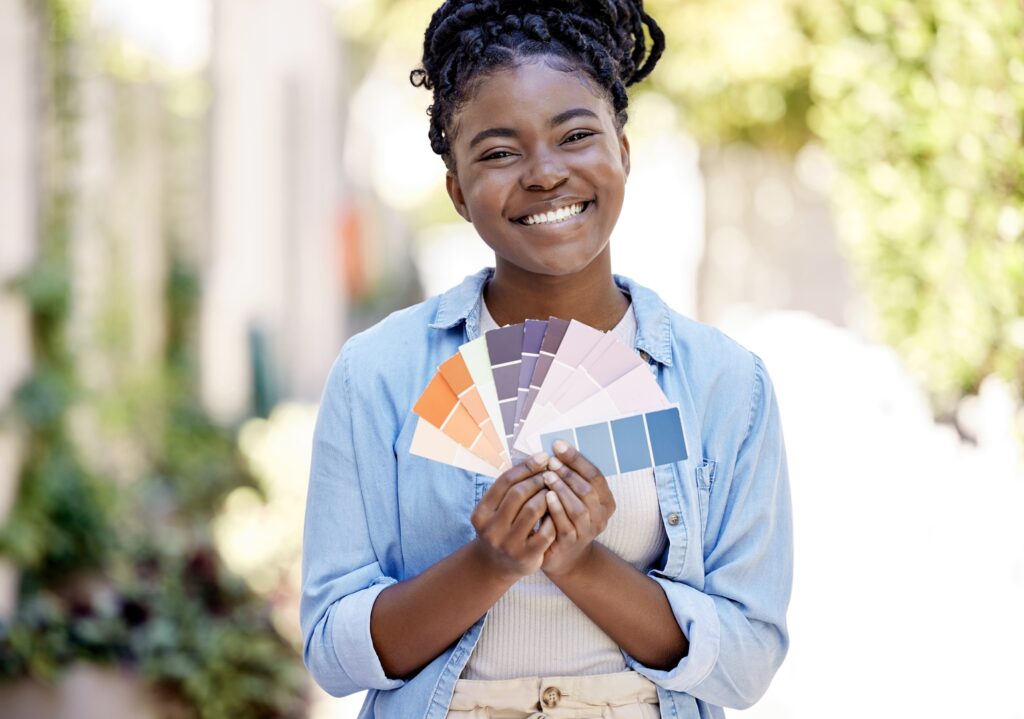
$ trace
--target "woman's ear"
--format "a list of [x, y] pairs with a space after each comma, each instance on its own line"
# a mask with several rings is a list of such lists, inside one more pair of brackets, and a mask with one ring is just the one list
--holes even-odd
[[457, 213], [467, 221], [472, 222], [465, 201], [458, 178], [452, 170], [448, 170], [446, 174], [446, 188], [450, 198]]
[[625, 176], [628, 178], [630, 167], [630, 150], [628, 138], [623, 131], [620, 135], [620, 154]]

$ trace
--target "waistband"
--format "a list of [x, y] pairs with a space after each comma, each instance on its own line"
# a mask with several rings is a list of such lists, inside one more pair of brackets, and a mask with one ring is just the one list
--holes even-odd
[[582, 709], [598, 706], [617, 706], [640, 703], [658, 704], [657, 685], [635, 671], [631, 671], [585, 676], [558, 676], [530, 677], [502, 680], [472, 680], [460, 679], [456, 682], [450, 710], [465, 711], [484, 706], [499, 711], [534, 711], [538, 709]]

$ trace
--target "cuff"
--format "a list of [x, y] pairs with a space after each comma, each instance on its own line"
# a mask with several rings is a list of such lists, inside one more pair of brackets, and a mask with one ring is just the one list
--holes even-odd
[[341, 668], [354, 684], [363, 687], [377, 689], [394, 689], [404, 685], [404, 680], [390, 678], [386, 676], [373, 644], [370, 629], [370, 619], [373, 605], [378, 595], [389, 586], [397, 582], [394, 578], [381, 576], [368, 587], [342, 598], [332, 615], [335, 619], [331, 632], [334, 648]]
[[666, 595], [677, 623], [689, 642], [688, 652], [675, 667], [669, 670], [653, 669], [642, 664], [624, 652], [627, 665], [659, 686], [672, 691], [688, 692], [702, 682], [711, 672], [719, 658], [720, 634], [720, 625], [714, 602], [711, 597], [683, 583], [672, 581], [651, 573], [651, 577], [659, 583]]

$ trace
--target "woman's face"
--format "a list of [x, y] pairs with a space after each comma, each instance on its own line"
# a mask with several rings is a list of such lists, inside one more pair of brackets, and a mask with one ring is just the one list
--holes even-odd
[[616, 128], [609, 102], [575, 74], [554, 69], [539, 60], [489, 74], [453, 119], [454, 137], [451, 141], [454, 171], [448, 173], [447, 188], [457, 212], [470, 222], [499, 259], [530, 273], [565, 276], [582, 270], [605, 250], [621, 209], [629, 166], [629, 141]]

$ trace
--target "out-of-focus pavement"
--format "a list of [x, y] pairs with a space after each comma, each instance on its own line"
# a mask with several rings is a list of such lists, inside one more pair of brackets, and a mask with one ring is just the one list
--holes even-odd
[[[726, 713], [759, 719], [900, 717], [1020, 719], [1024, 714], [1019, 685], [1024, 665], [1018, 650], [1024, 643], [1024, 538], [1019, 517], [1024, 506], [1024, 477], [1014, 463], [1018, 450], [1010, 433], [1012, 411], [999, 384], [985, 385], [971, 419], [980, 436], [977, 445], [964, 444], [950, 427], [935, 424], [922, 395], [891, 349], [870, 343], [809, 314], [789, 312], [749, 319], [735, 313], [721, 328], [764, 358], [778, 394], [786, 438], [795, 516], [795, 581], [790, 613], [791, 651], [764, 698], [751, 709]], [[316, 717], [336, 719], [356, 717], [362, 694], [341, 699], [319, 698]]]

